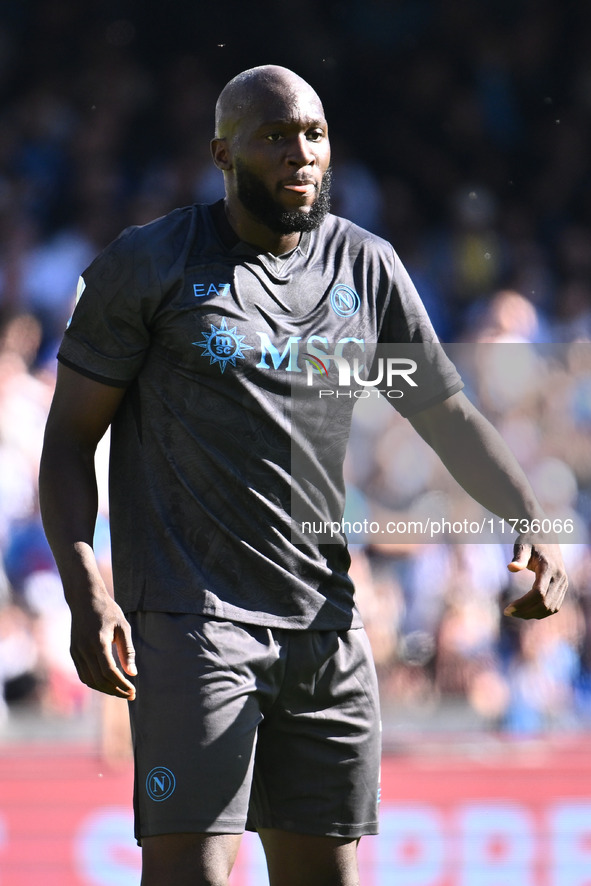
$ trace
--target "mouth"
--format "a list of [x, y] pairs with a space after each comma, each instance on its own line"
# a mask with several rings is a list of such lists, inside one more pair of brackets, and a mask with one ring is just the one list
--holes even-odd
[[313, 179], [291, 179], [281, 183], [281, 187], [286, 190], [305, 196], [310, 195], [315, 195], [317, 191], [318, 187], [316, 183]]

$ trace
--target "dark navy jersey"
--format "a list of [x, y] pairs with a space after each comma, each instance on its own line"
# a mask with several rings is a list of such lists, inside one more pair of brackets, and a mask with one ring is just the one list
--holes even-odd
[[303, 234], [297, 249], [278, 258], [235, 239], [224, 220], [221, 204], [182, 208], [145, 226], [126, 229], [83, 273], [79, 299], [59, 352], [61, 362], [101, 382], [127, 388], [111, 428], [110, 507], [115, 593], [123, 611], [150, 610], [198, 613], [250, 623], [291, 628], [340, 629], [358, 625], [346, 540], [340, 535], [330, 543], [303, 533], [292, 516], [293, 509], [338, 521], [344, 507], [343, 461], [356, 391], [378, 378], [386, 391], [398, 386], [403, 396], [391, 402], [406, 416], [459, 391], [462, 382], [437, 345], [413, 370], [408, 350], [399, 357], [379, 356], [378, 343], [410, 347], [436, 342], [436, 336], [412, 283], [390, 244], [345, 220], [329, 215], [316, 231]]

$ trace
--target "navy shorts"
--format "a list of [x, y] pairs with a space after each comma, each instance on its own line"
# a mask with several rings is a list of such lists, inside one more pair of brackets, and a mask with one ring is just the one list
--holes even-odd
[[287, 630], [235, 623], [192, 614], [141, 612], [130, 614], [137, 657], [137, 698], [130, 706], [135, 762], [134, 802], [136, 838], [172, 833], [240, 833], [245, 829], [273, 828], [308, 834], [354, 838], [377, 832], [380, 753], [380, 722], [377, 683], [368, 639], [363, 629], [339, 631]]

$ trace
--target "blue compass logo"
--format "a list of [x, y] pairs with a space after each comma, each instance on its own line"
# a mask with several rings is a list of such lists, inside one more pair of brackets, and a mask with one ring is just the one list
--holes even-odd
[[223, 318], [220, 327], [211, 324], [211, 333], [202, 332], [203, 340], [199, 342], [192, 342], [196, 346], [202, 348], [202, 356], [210, 358], [210, 365], [218, 363], [222, 374], [228, 363], [236, 367], [236, 358], [244, 358], [244, 351], [252, 348], [251, 346], [244, 344], [244, 335], [238, 334], [236, 326], [228, 330], [226, 318]]

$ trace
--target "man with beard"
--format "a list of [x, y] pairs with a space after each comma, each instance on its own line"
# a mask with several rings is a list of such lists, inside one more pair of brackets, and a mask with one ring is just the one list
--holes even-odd
[[[40, 484], [44, 520], [72, 613], [72, 654], [81, 679], [93, 688], [129, 700], [134, 743], [136, 836], [143, 848], [142, 886], [227, 883], [245, 826], [260, 834], [273, 886], [353, 886], [359, 882], [355, 848], [361, 835], [376, 833], [380, 746], [377, 686], [367, 639], [355, 607], [345, 537], [326, 544], [293, 528], [291, 509], [294, 493], [314, 509], [326, 487], [333, 520], [343, 516], [342, 445], [333, 446], [332, 435], [346, 437], [351, 401], [331, 413], [326, 433], [317, 431], [318, 405], [311, 404], [298, 425], [292, 410], [293, 384], [306, 379], [303, 355], [366, 353], [378, 342], [436, 344], [436, 336], [410, 279], [388, 243], [329, 213], [330, 150], [322, 103], [312, 88], [292, 71], [267, 65], [241, 73], [224, 88], [217, 103], [212, 158], [225, 177], [226, 199], [212, 206], [189, 206], [143, 227], [128, 229], [82, 274], [77, 307], [60, 349], [57, 385], [46, 432]], [[521, 471], [494, 431], [466, 401], [456, 372], [435, 345], [417, 390], [399, 407], [469, 492], [496, 513], [533, 519], [540, 510]], [[532, 590], [514, 605], [513, 615], [544, 617], [560, 606], [567, 585], [558, 547], [524, 542], [517, 545], [512, 569], [531, 568], [536, 576]], [[116, 603], [111, 599], [98, 572], [91, 545], [96, 514], [94, 448], [111, 425], [110, 507]], [[291, 458], [295, 444], [306, 468], [294, 476]]]

